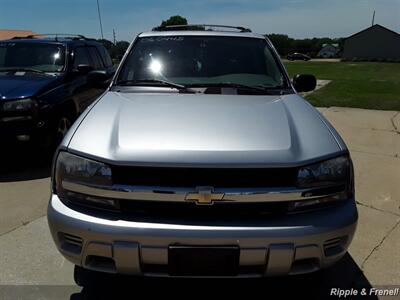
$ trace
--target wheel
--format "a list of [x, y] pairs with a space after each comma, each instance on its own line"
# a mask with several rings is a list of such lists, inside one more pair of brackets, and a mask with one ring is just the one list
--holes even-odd
[[90, 287], [97, 283], [98, 278], [96, 278], [102, 275], [95, 271], [89, 270], [79, 266], [75, 265], [74, 270], [74, 280], [77, 285], [81, 287]]
[[67, 115], [62, 115], [57, 121], [56, 133], [55, 137], [55, 141], [57, 145], [58, 146], [61, 142], [72, 125], [73, 124], [73, 120], [71, 116]]
[[64, 111], [64, 112], [57, 114], [55, 118], [51, 121], [49, 130], [47, 134], [42, 139], [41, 146], [45, 148], [53, 149], [57, 148], [64, 138], [68, 131], [71, 127], [76, 118], [76, 114], [71, 111]]
[[74, 268], [74, 280], [77, 285], [83, 287], [85, 282], [85, 273], [84, 275], [85, 270], [82, 267], [76, 266]]
[[[124, 278], [117, 274], [111, 273], [106, 273], [87, 269], [80, 266], [75, 265], [74, 270], [74, 281], [78, 286], [88, 288], [88, 289], [108, 286], [114, 286], [121, 282], [123, 283]], [[130, 281], [133, 278], [129, 278]]]

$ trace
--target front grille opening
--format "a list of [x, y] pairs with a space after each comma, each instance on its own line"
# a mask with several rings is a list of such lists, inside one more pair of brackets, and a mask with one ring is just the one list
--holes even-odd
[[112, 220], [122, 220], [134, 222], [154, 222], [168, 224], [197, 225], [204, 225], [205, 222], [211, 226], [235, 226], [239, 225], [256, 226], [267, 219], [271, 220], [280, 218], [288, 214], [297, 213], [306, 213], [336, 205], [339, 203], [327, 203], [322, 206], [315, 206], [309, 207], [305, 210], [292, 210], [292, 202], [288, 201], [253, 203], [237, 203], [227, 202], [215, 203], [212, 205], [197, 205], [191, 202], [173, 202], [129, 200], [118, 200], [118, 210], [106, 210], [102, 207], [97, 206], [95, 202], [90, 205], [84, 205], [78, 201], [70, 201], [70, 199], [64, 203], [71, 208], [80, 212], [97, 217]]
[[340, 237], [332, 239], [325, 241], [323, 246], [324, 248], [324, 253], [326, 257], [328, 257], [336, 255], [342, 253], [344, 250], [345, 252], [345, 247], [347, 240], [347, 236], [343, 236], [345, 237]]
[[295, 186], [295, 184], [298, 168], [192, 168], [178, 167], [174, 168], [166, 167], [137, 167], [113, 166], [112, 169], [113, 182], [117, 184], [152, 186], [187, 187], [207, 186], [220, 187], [234, 187], [238, 188], [243, 187], [282, 187]]
[[287, 214], [289, 202], [251, 203], [215, 203], [212, 205], [197, 205], [191, 202], [172, 202], [129, 200], [119, 200], [119, 211], [105, 210], [94, 205], [90, 206], [84, 206], [72, 201], [64, 202], [67, 206], [75, 210], [93, 216], [110, 220], [121, 220], [135, 222], [143, 222], [171, 224], [194, 225], [204, 225], [205, 221], [209, 226], [233, 226], [242, 225], [254, 226], [258, 225], [263, 221], [281, 217]]
[[81, 253], [83, 244], [83, 239], [80, 237], [71, 234], [65, 233], [58, 233], [61, 246], [63, 250], [77, 255]]
[[112, 258], [100, 256], [92, 255], [88, 255], [86, 259], [85, 265], [90, 269], [105, 272], [112, 273], [116, 273], [116, 267], [115, 262]]
[[274, 218], [283, 216], [287, 213], [288, 207], [288, 202], [251, 203], [215, 203], [212, 205], [199, 205], [189, 202], [180, 202], [172, 203], [144, 201], [120, 200], [120, 215], [124, 219], [129, 219], [141, 222], [154, 222], [169, 223], [173, 224], [177, 222], [181, 224], [194, 225], [207, 223], [214, 225], [226, 225], [232, 223], [245, 221], [248, 223], [256, 223], [267, 218]]

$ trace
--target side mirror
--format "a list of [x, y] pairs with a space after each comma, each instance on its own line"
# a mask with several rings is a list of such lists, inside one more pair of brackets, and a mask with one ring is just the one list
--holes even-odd
[[85, 75], [92, 71], [93, 71], [94, 68], [92, 66], [85, 64], [79, 64], [76, 69], [76, 73], [80, 74], [81, 75]]
[[110, 75], [105, 71], [101, 70], [95, 70], [97, 71], [92, 71], [89, 73], [88, 74], [87, 79], [87, 83], [91, 86], [101, 88], [107, 88], [109, 84]]
[[307, 92], [311, 91], [315, 89], [317, 84], [317, 81], [314, 75], [304, 74], [298, 74], [294, 76], [293, 81], [294, 88], [295, 88], [297, 92]]

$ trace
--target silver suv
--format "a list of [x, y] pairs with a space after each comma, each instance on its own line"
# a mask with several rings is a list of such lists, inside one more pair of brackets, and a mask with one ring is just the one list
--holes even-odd
[[[139, 35], [129, 47], [108, 90], [82, 114], [72, 127], [59, 148], [55, 157], [51, 197], [48, 209], [48, 220], [53, 238], [60, 252], [82, 270], [152, 276], [191, 276], [253, 277], [309, 273], [331, 265], [343, 257], [352, 239], [357, 223], [352, 164], [346, 145], [326, 119], [296, 92], [314, 90], [316, 81], [312, 75], [298, 75], [291, 81], [272, 44], [267, 38], [240, 27], [191, 25], [176, 27], [161, 27]], [[101, 81], [103, 74], [99, 70], [91, 79]]]

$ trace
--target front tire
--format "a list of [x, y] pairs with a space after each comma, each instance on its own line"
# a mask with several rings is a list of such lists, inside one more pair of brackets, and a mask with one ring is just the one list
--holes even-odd
[[79, 266], [75, 265], [74, 270], [74, 280], [77, 285], [81, 287], [89, 287], [91, 286], [96, 282], [97, 272], [89, 270]]
[[76, 118], [75, 113], [66, 111], [59, 114], [49, 123], [49, 127], [46, 133], [38, 134], [36, 139], [40, 147], [47, 149], [53, 149], [57, 148], [62, 141], [68, 131], [72, 125]]
[[101, 272], [87, 269], [77, 265], [75, 265], [74, 270], [74, 280], [77, 285], [81, 287], [88, 288], [92, 288], [94, 287], [99, 288], [99, 286], [114, 285], [123, 282], [123, 277], [117, 274]]
[[83, 287], [85, 282], [85, 276], [84, 271], [85, 271], [82, 267], [76, 266], [74, 268], [74, 280], [77, 285], [81, 287]]
[[55, 136], [55, 140], [54, 140], [57, 146], [59, 145], [65, 136], [72, 125], [73, 124], [73, 120], [74, 118], [70, 115], [63, 115], [57, 120], [57, 124]]

